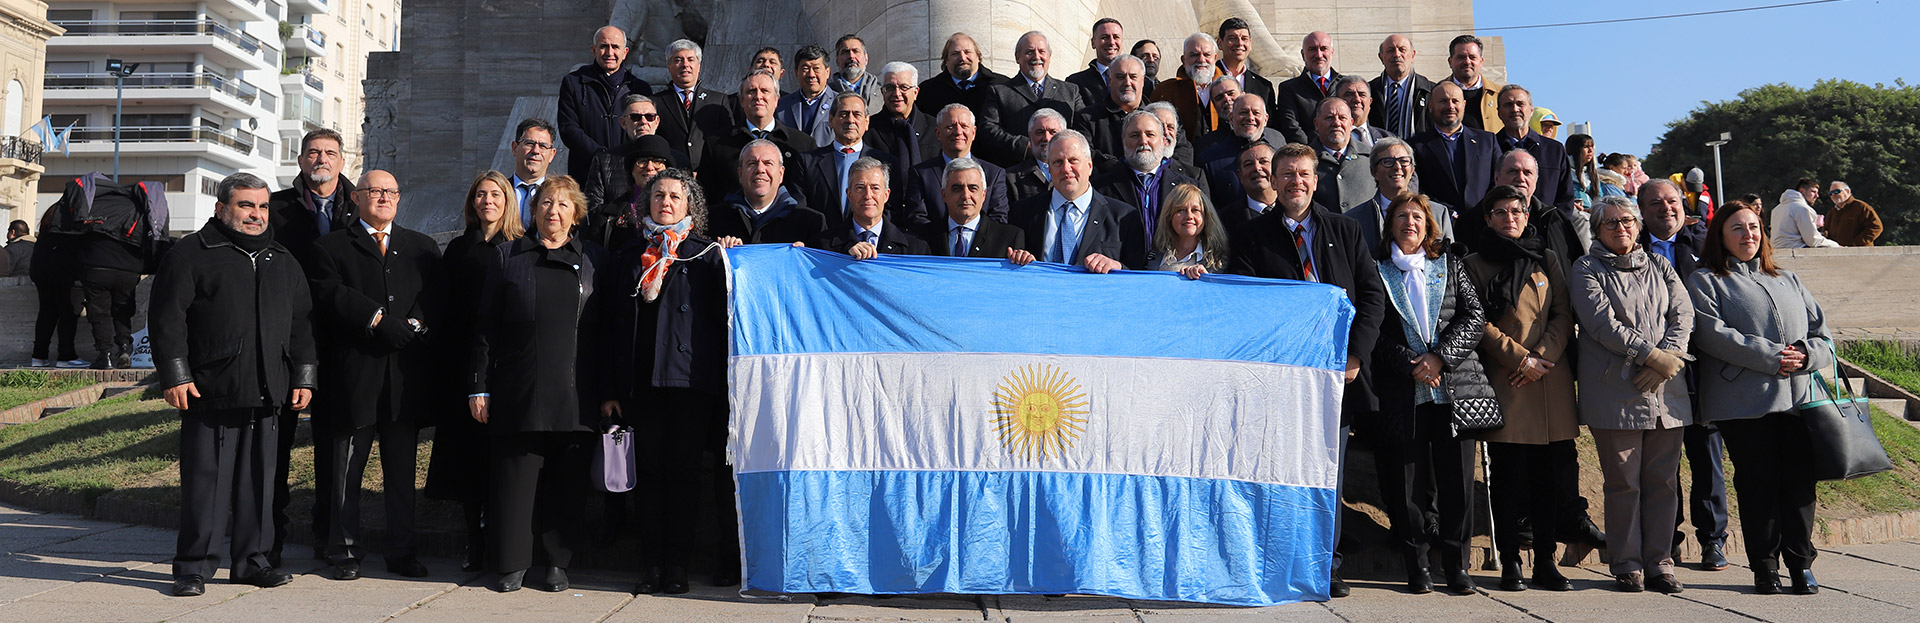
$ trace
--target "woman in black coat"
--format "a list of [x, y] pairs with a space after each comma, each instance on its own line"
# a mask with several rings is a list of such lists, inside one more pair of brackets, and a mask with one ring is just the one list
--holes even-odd
[[598, 245], [572, 236], [573, 227], [585, 214], [584, 197], [571, 177], [562, 176], [543, 183], [534, 200], [533, 218], [537, 234], [500, 244], [489, 258], [477, 306], [468, 388], [470, 415], [487, 426], [490, 446], [488, 523], [492, 565], [500, 575], [493, 588], [503, 593], [518, 590], [533, 562], [544, 562], [544, 577], [532, 586], [557, 593], [571, 586], [565, 572], [584, 525], [578, 516], [585, 494], [588, 444], [592, 442], [595, 416], [586, 406], [597, 403], [601, 368], [593, 355], [601, 352], [599, 297], [606, 294], [608, 256]]
[[[1429, 593], [1434, 586], [1428, 570], [1429, 546], [1438, 546], [1449, 592], [1472, 595], [1476, 588], [1467, 571], [1469, 539], [1472, 533], [1473, 441], [1460, 436], [1455, 415], [1498, 413], [1498, 405], [1476, 352], [1485, 325], [1482, 307], [1458, 255], [1445, 252], [1440, 228], [1424, 195], [1402, 195], [1391, 201], [1376, 258], [1389, 297], [1371, 371], [1380, 411], [1361, 420], [1360, 433], [1372, 439], [1381, 488], [1395, 538], [1404, 551], [1409, 590], [1415, 593]], [[1427, 535], [1427, 507], [1420, 493], [1430, 479], [1435, 484], [1438, 536]]]
[[[506, 175], [489, 170], [474, 180], [464, 198], [466, 231], [448, 243], [442, 257], [447, 281], [448, 306], [436, 346], [444, 361], [459, 361], [466, 357], [478, 322], [477, 309], [468, 303], [479, 299], [488, 257], [497, 254], [499, 244], [523, 237], [524, 229], [518, 218], [508, 218], [519, 213], [517, 198]], [[424, 496], [461, 502], [468, 536], [462, 571], [480, 571], [484, 566], [486, 546], [483, 517], [486, 503], [488, 450], [486, 426], [470, 417], [462, 394], [460, 402], [450, 402], [436, 430]], [[455, 378], [466, 370], [461, 366], [445, 366]]]
[[[685, 170], [669, 169], [655, 176], [645, 189], [650, 213], [641, 221], [642, 235], [617, 253], [618, 298], [609, 301], [612, 323], [608, 368], [612, 386], [620, 388], [601, 408], [606, 416], [620, 416], [626, 409], [643, 437], [659, 441], [655, 481], [662, 483], [657, 513], [659, 524], [645, 531], [642, 543], [648, 557], [636, 593], [688, 593], [687, 569], [692, 557], [696, 526], [711, 525], [716, 533], [714, 585], [737, 585], [739, 576], [732, 478], [724, 463], [728, 413], [726, 363], [729, 352], [726, 268], [719, 245], [705, 238], [706, 208], [701, 188]], [[709, 522], [698, 522], [700, 496], [695, 481], [710, 478]]]

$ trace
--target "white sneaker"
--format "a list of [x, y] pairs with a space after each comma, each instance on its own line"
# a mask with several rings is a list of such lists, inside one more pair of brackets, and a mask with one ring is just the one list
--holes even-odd
[[65, 369], [82, 368], [87, 368], [92, 364], [86, 360], [74, 359], [70, 360], [57, 362], [56, 367]]
[[54, 362], [48, 359], [34, 358], [31, 361], [31, 367], [38, 368], [49, 368], [54, 366]]

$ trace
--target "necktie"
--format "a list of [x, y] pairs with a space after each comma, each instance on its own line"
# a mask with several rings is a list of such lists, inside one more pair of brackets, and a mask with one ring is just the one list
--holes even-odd
[[844, 155], [849, 155], [853, 154], [855, 150], [850, 147], [842, 147], [839, 152]]
[[1318, 88], [1323, 96], [1326, 94], [1328, 85], [1328, 78], [1323, 76], [1315, 76], [1314, 79]]
[[531, 200], [538, 185], [530, 183], [520, 183], [516, 187], [520, 207], [524, 224], [531, 224], [531, 210], [532, 212]]
[[1304, 236], [1304, 224], [1296, 224], [1293, 230], [1293, 237], [1297, 252], [1301, 259], [1305, 280], [1309, 281], [1318, 282], [1310, 248], [1308, 248]]
[[692, 90], [685, 90], [681, 92], [681, 97], [683, 104], [683, 109], [690, 112], [692, 99]]
[[964, 257], [968, 255], [967, 235], [970, 231], [970, 229], [963, 225], [953, 227], [953, 242], [951, 246], [951, 256], [956, 257]]
[[751, 131], [751, 132], [756, 139], [765, 139], [767, 135], [767, 131], [763, 130], [756, 129]]
[[1044, 83], [1034, 83], [1031, 89], [1036, 100], [1043, 98], [1044, 90]]
[[388, 234], [384, 232], [373, 232], [372, 235], [378, 245], [383, 258], [388, 252], [388, 247], [386, 241]]
[[1404, 105], [1402, 99], [1399, 82], [1391, 82], [1388, 86], [1386, 114], [1387, 129], [1397, 136], [1407, 136]]
[[330, 202], [316, 202], [316, 223], [317, 231], [323, 235], [330, 232], [331, 228], [331, 217]]
[[1060, 263], [1068, 263], [1072, 260], [1068, 257], [1072, 250], [1067, 241], [1069, 222], [1068, 212], [1073, 204], [1069, 202], [1063, 202], [1059, 209], [1060, 214], [1056, 220], [1056, 236], [1055, 247], [1052, 253], [1053, 261]]
[[863, 242], [877, 247], [877, 236], [871, 230], [861, 232], [861, 238]]

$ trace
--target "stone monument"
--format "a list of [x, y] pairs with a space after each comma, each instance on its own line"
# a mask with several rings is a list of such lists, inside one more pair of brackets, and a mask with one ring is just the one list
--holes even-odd
[[[1298, 73], [1300, 40], [1315, 29], [1335, 33], [1335, 70], [1371, 76], [1378, 75], [1377, 45], [1389, 33], [1413, 33], [1418, 71], [1435, 79], [1446, 75], [1446, 44], [1454, 35], [1473, 31], [1472, 0], [1112, 0], [1065, 2], [1044, 0], [409, 0], [398, 52], [375, 52], [369, 58], [365, 139], [367, 167], [392, 170], [406, 189], [402, 223], [431, 233], [460, 229], [459, 202], [468, 182], [488, 168], [511, 172], [509, 145], [513, 126], [524, 116], [554, 117], [560, 77], [588, 60], [591, 33], [606, 23], [622, 26], [635, 41], [632, 61], [650, 83], [665, 84], [663, 48], [682, 36], [704, 45], [703, 80], [710, 89], [733, 92], [754, 50], [770, 45], [788, 54], [804, 44], [829, 45], [842, 34], [856, 33], [868, 43], [871, 71], [890, 60], [911, 62], [927, 77], [937, 73], [940, 49], [947, 35], [962, 30], [979, 40], [986, 65], [1011, 76], [1013, 44], [1024, 31], [1039, 30], [1052, 40], [1054, 76], [1061, 79], [1087, 65], [1089, 25], [1104, 15], [1122, 20], [1128, 41], [1154, 39], [1163, 51], [1161, 78], [1174, 74], [1181, 41], [1192, 32], [1213, 32], [1226, 17], [1241, 16], [1253, 27], [1255, 65], [1275, 82]], [[1504, 49], [1496, 38], [1487, 38], [1487, 74], [1504, 80]], [[552, 168], [564, 172], [569, 154], [563, 148]]]

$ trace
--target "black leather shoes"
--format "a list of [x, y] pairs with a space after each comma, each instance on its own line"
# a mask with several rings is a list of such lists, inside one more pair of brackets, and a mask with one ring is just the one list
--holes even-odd
[[493, 591], [503, 593], [508, 593], [517, 591], [521, 589], [526, 571], [524, 569], [500, 575], [495, 581], [492, 586]]
[[174, 579], [171, 592], [175, 596], [186, 597], [199, 596], [205, 594], [205, 582], [203, 577], [199, 575], [189, 575]]
[[1684, 587], [1674, 574], [1668, 573], [1646, 577], [1645, 587], [1650, 590], [1664, 594], [1677, 594], [1683, 592]]
[[1782, 593], [1782, 588], [1777, 573], [1771, 570], [1755, 570], [1755, 584], [1756, 594], [1767, 595], [1773, 595]]
[[1701, 560], [1697, 568], [1703, 571], [1719, 571], [1729, 568], [1729, 562], [1724, 555], [1721, 543], [1714, 540], [1703, 545]]
[[1426, 594], [1433, 591], [1434, 585], [1430, 573], [1425, 569], [1409, 569], [1407, 577], [1407, 583], [1408, 591], [1413, 594]]
[[674, 567], [669, 567], [661, 574], [660, 592], [666, 594], [684, 594], [690, 591], [687, 573], [684, 568]]
[[1476, 593], [1477, 586], [1468, 572], [1464, 568], [1447, 571], [1447, 590], [1451, 593], [1457, 595], [1468, 595]]
[[1501, 577], [1498, 587], [1504, 591], [1517, 592], [1527, 590], [1520, 558], [1502, 558], [1501, 563]]
[[389, 571], [403, 577], [414, 578], [422, 578], [430, 575], [428, 568], [412, 555], [387, 560], [387, 567]]
[[355, 560], [349, 560], [344, 562], [336, 564], [333, 571], [333, 579], [341, 581], [350, 581], [360, 579], [361, 575], [361, 570], [359, 562]]
[[[1551, 556], [1543, 558], [1537, 556], [1530, 582], [1534, 588], [1553, 591], [1567, 591], [1571, 589], [1570, 581], [1551, 564]], [[1543, 560], [1548, 561], [1547, 564], [1539, 564]]]
[[1329, 596], [1332, 598], [1342, 598], [1350, 596], [1351, 590], [1347, 583], [1343, 580], [1337, 570], [1331, 574], [1331, 580], [1329, 590]]
[[639, 578], [634, 586], [633, 593], [637, 595], [649, 595], [659, 593], [661, 585], [659, 571], [655, 568], [649, 567], [643, 569]]
[[570, 581], [564, 569], [559, 567], [547, 567], [542, 583], [534, 587], [546, 592], [561, 592], [570, 588]]
[[250, 576], [232, 581], [231, 583], [251, 585], [262, 588], [271, 588], [281, 586], [289, 583], [293, 580], [293, 576], [270, 567], [261, 570]]
[[715, 573], [712, 581], [714, 586], [719, 587], [728, 587], [740, 584], [741, 579], [737, 569], [725, 569]]
[[1790, 570], [1792, 590], [1796, 595], [1811, 595], [1819, 593], [1819, 585], [1810, 569]]

